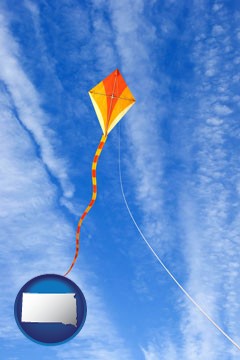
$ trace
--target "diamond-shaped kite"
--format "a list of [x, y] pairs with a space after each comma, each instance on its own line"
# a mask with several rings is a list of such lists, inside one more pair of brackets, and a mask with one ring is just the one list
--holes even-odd
[[89, 94], [98, 118], [103, 132], [103, 134], [95, 154], [92, 164], [92, 198], [82, 215], [78, 223], [76, 234], [76, 243], [75, 254], [71, 265], [65, 275], [66, 276], [72, 269], [77, 259], [79, 252], [79, 247], [80, 231], [82, 223], [87, 214], [95, 203], [97, 195], [97, 185], [96, 170], [99, 158], [100, 155], [106, 141], [109, 133], [120, 120], [133, 105], [135, 103], [135, 99], [120, 72], [117, 68], [102, 81], [89, 91]]
[[135, 99], [132, 94], [123, 77], [118, 69], [116, 69], [108, 76], [102, 81], [89, 91], [89, 94], [96, 112], [98, 118], [103, 132], [103, 134], [107, 135], [133, 105], [135, 103]]

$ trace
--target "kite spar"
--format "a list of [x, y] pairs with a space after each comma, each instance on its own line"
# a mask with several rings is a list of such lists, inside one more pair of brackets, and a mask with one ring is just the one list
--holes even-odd
[[79, 253], [80, 237], [80, 231], [84, 219], [95, 203], [97, 196], [97, 182], [96, 171], [99, 158], [107, 139], [109, 133], [127, 112], [135, 103], [135, 99], [132, 94], [123, 77], [118, 69], [116, 69], [102, 81], [89, 91], [89, 95], [90, 97], [102, 129], [103, 133], [92, 162], [92, 196], [88, 205], [82, 215], [78, 223], [76, 233], [76, 241], [75, 254], [72, 262], [68, 270], [64, 276], [66, 276], [72, 269], [76, 262]]

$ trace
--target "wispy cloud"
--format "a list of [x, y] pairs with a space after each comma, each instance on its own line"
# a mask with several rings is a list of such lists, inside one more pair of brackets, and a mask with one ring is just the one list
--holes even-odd
[[[1, 245], [1, 265], [5, 275], [2, 280], [3, 291], [0, 298], [2, 312], [2, 324], [0, 334], [2, 347], [9, 355], [13, 348], [21, 345], [21, 349], [27, 348], [34, 351], [34, 344], [25, 339], [16, 326], [13, 316], [13, 306], [16, 294], [22, 285], [31, 278], [43, 273], [64, 273], [66, 266], [70, 261], [71, 255], [67, 256], [67, 246], [74, 238], [74, 228], [59, 204], [61, 193], [59, 185], [67, 199], [73, 195], [73, 187], [67, 175], [68, 163], [55, 152], [54, 145], [56, 134], [50, 130], [50, 122], [47, 114], [41, 108], [41, 97], [36, 88], [31, 81], [21, 62], [21, 48], [10, 31], [7, 22], [7, 14], [2, 11], [0, 21], [0, 47], [1, 51], [0, 70], [1, 85], [0, 90], [0, 125], [1, 129], [0, 136], [2, 155], [0, 161], [1, 174], [0, 181], [0, 189], [1, 205], [0, 209], [1, 225], [0, 231]], [[88, 307], [88, 316], [84, 328], [79, 336], [72, 340], [70, 344], [61, 347], [61, 351], [55, 348], [42, 349], [41, 354], [44, 358], [78, 359], [80, 354], [86, 359], [118, 359], [122, 357], [130, 360], [130, 354], [109, 315], [100, 290], [91, 276], [91, 271], [82, 258], [82, 273], [75, 280], [80, 283], [87, 299]], [[18, 358], [22, 358], [21, 351]]]
[[[211, 25], [210, 30], [206, 30], [201, 39], [196, 39], [194, 46], [194, 62], [197, 76], [196, 83], [196, 96], [198, 104], [193, 116], [194, 126], [191, 148], [191, 160], [190, 165], [193, 170], [181, 195], [182, 213], [182, 221], [186, 243], [185, 252], [185, 259], [189, 266], [189, 273], [188, 288], [191, 293], [209, 314], [238, 342], [239, 325], [232, 320], [239, 312], [239, 307], [236, 298], [238, 293], [237, 274], [239, 270], [236, 257], [239, 242], [234, 240], [239, 232], [238, 220], [239, 214], [235, 203], [239, 200], [238, 187], [239, 180], [235, 150], [233, 143], [239, 137], [237, 119], [233, 109], [237, 106], [232, 99], [234, 89], [230, 80], [236, 73], [237, 69], [232, 66], [232, 60], [238, 55], [229, 34], [234, 23], [229, 20], [231, 16], [222, 3], [218, 7], [214, 4], [213, 11], [219, 11], [216, 19], [210, 9], [203, 20], [202, 28], [207, 29], [204, 22], [208, 21]], [[182, 330], [186, 340], [184, 348], [184, 358], [191, 359], [202, 359], [208, 353], [208, 359], [217, 359], [223, 354], [228, 355], [235, 359], [239, 356], [231, 344], [213, 329], [210, 324], [195, 311], [191, 304], [186, 304], [188, 315], [183, 322]], [[211, 80], [207, 79], [211, 71]], [[211, 31], [210, 37], [206, 31]], [[230, 292], [233, 296], [229, 297]]]
[[[74, 340], [71, 345], [68, 344], [61, 346], [61, 349], [57, 349], [57, 355], [59, 359], [79, 359], [79, 353], [85, 359], [91, 359], [104, 360], [110, 358], [114, 360], [118, 360], [122, 357], [127, 360], [132, 358], [131, 353], [111, 321], [107, 308], [103, 301], [103, 297], [99, 288], [91, 281], [89, 276], [81, 276], [82, 289], [87, 299], [88, 311], [87, 321], [78, 339]], [[77, 282], [79, 282], [79, 277], [72, 278]], [[89, 281], [92, 285], [90, 291], [89, 287]]]
[[[238, 105], [231, 100], [235, 89], [229, 83], [229, 79], [235, 79], [237, 70], [231, 65], [238, 54], [229, 34], [234, 25], [230, 20], [230, 15], [223, 4], [218, 3], [204, 16], [206, 2], [201, 4], [196, 3], [196, 8], [189, 14], [188, 26], [194, 23], [196, 27], [193, 33], [184, 38], [184, 32], [181, 37], [190, 43], [189, 60], [194, 70], [192, 74], [193, 83], [188, 85], [185, 97], [176, 100], [176, 109], [179, 113], [174, 115], [175, 121], [186, 121], [190, 128], [186, 128], [184, 123], [176, 142], [184, 145], [182, 149], [169, 148], [179, 153], [177, 157], [190, 167], [184, 174], [176, 173], [179, 177], [175, 176], [177, 187], [173, 188], [177, 202], [176, 217], [180, 221], [174, 225], [184, 232], [178, 236], [182, 242], [183, 260], [187, 267], [188, 287], [189, 291], [210, 314], [237, 339], [237, 325], [231, 320], [238, 312], [236, 277], [239, 272], [236, 257], [236, 246], [232, 234], [236, 240], [238, 213], [232, 208], [232, 199], [237, 196], [238, 178], [236, 157], [230, 143], [232, 136], [237, 142], [238, 132], [234, 108]], [[145, 7], [143, 0], [133, 4], [126, 2], [117, 3], [111, 2], [109, 7], [115, 36], [115, 45], [120, 56], [123, 68], [133, 85], [132, 90], [137, 99], [138, 108], [129, 115], [125, 131], [130, 147], [129, 173], [134, 181], [137, 204], [141, 207], [144, 218], [143, 223], [144, 231], [162, 255], [165, 249], [170, 250], [173, 242], [173, 234], [166, 225], [166, 220], [170, 220], [164, 212], [166, 205], [164, 201], [169, 195], [165, 180], [170, 176], [166, 172], [166, 153], [169, 149], [162, 134], [161, 117], [172, 114], [161, 99], [167, 100], [167, 105], [171, 104], [166, 90], [170, 80], [164, 76], [160, 85], [156, 82], [153, 75], [159, 65], [151, 55], [158, 30], [151, 25], [144, 13]], [[181, 330], [184, 336], [183, 355], [185, 359], [202, 359], [207, 353], [209, 359], [217, 359], [223, 352], [238, 356], [232, 346], [187, 302], [182, 314]], [[166, 25], [158, 35], [164, 38], [176, 37], [176, 29]], [[157, 351], [150, 346], [145, 352], [145, 358], [155, 358]], [[197, 104], [197, 108], [190, 108], [187, 102], [192, 93]], [[165, 14], [162, 24], [170, 24], [170, 15]], [[226, 305], [225, 301], [231, 301], [231, 307]], [[197, 15], [196, 9], [204, 15]], [[234, 219], [228, 218], [234, 214]]]
[[[67, 56], [76, 64], [82, 59], [82, 69], [87, 69], [90, 63], [95, 69], [84, 74], [83, 81], [100, 79], [117, 66], [122, 70], [138, 103], [123, 121], [123, 179], [128, 197], [147, 238], [195, 299], [238, 342], [239, 292], [237, 284], [239, 276], [239, 215], [240, 179], [238, 173], [239, 156], [237, 151], [240, 135], [239, 122], [236, 115], [239, 108], [238, 84], [239, 80], [239, 14], [233, 15], [223, 2], [217, 1], [210, 6], [207, 1], [195, 1], [189, 8], [177, 1], [149, 1], [121, 2], [94, 0], [89, 8], [73, 0], [69, 3], [60, 1], [51, 8], [44, 0], [48, 13], [55, 17], [61, 12], [65, 30], [56, 33], [64, 38], [62, 46], [72, 39], [73, 45], [66, 49]], [[6, 326], [1, 328], [1, 334], [5, 347], [9, 338], [15, 343], [33, 349], [16, 328], [12, 316], [12, 305], [19, 287], [32, 277], [43, 272], [64, 272], [69, 259], [67, 243], [72, 244], [75, 229], [60, 204], [64, 204], [73, 213], [78, 212], [72, 198], [74, 188], [69, 178], [70, 163], [57, 152], [56, 141], [57, 134], [52, 130], [52, 122], [44, 108], [43, 96], [30, 77], [21, 45], [10, 30], [8, 14], [2, 10], [0, 20], [0, 75], [1, 79], [0, 114], [2, 156], [0, 160], [1, 224], [1, 261], [8, 277], [3, 280], [4, 292], [0, 298]], [[136, 342], [142, 351], [138, 356], [147, 360], [180, 358], [190, 360], [215, 359], [238, 359], [238, 353], [178, 291], [160, 272], [144, 245], [137, 236], [127, 247], [128, 261], [135, 271], [135, 280], [127, 279], [134, 285], [128, 297], [141, 293], [133, 299], [142, 302], [135, 326], [140, 317], [145, 327], [141, 333], [136, 329]], [[78, 359], [80, 355], [87, 359], [135, 359], [117, 325], [113, 322], [97, 277], [92, 275], [90, 259], [81, 259], [81, 275], [74, 278], [87, 296], [88, 314], [86, 323], [79, 336], [61, 348], [42, 350], [45, 358]], [[36, 46], [41, 48], [41, 61], [50, 71], [55, 72], [53, 53], [49, 54], [43, 34], [41, 7], [29, 0], [25, 0], [24, 5], [32, 19], [36, 38]], [[64, 88], [54, 73], [59, 88]], [[126, 274], [121, 273], [120, 280], [124, 281]], [[113, 132], [112, 139], [116, 142], [117, 136]], [[131, 231], [129, 218], [127, 233]], [[170, 335], [166, 339], [166, 327]]]
[[179, 359], [181, 355], [182, 354], [178, 351], [181, 349], [177, 349], [175, 344], [173, 342], [165, 340], [161, 340], [161, 342], [160, 343], [156, 341], [151, 341], [146, 348], [142, 348], [142, 351], [144, 355], [144, 359], [147, 360], [157, 360], [160, 358], [163, 360], [172, 360]]
[[[168, 102], [168, 80], [166, 75], [162, 75], [161, 84], [154, 79], [154, 73], [159, 72], [158, 65], [150, 50], [156, 46], [157, 28], [145, 14], [146, 6], [145, 2], [141, 0], [133, 3], [125, 1], [118, 3], [111, 1], [109, 8], [113, 27], [115, 34], [115, 45], [120, 58], [122, 69], [128, 80], [131, 89], [137, 100], [137, 106], [131, 110], [123, 125], [124, 130], [122, 136], [126, 145], [122, 145], [124, 163], [127, 167], [130, 177], [123, 176], [124, 183], [131, 179], [131, 193], [135, 195], [135, 204], [144, 209], [142, 221], [144, 232], [162, 255], [171, 245], [171, 238], [165, 228], [167, 216], [163, 209], [163, 172], [165, 151], [164, 144], [160, 140], [163, 117], [166, 112], [165, 104], [160, 100], [163, 96]], [[149, 10], [155, 2], [148, 2]], [[137, 282], [140, 283], [140, 277]]]
[[[130, 88], [137, 100], [137, 107], [133, 108], [123, 121], [123, 137], [128, 149], [127, 156], [123, 155], [124, 162], [130, 175], [126, 181], [131, 181], [131, 192], [136, 195], [134, 203], [138, 205], [144, 204], [145, 208], [143, 222], [148, 235], [162, 253], [167, 247], [167, 236], [162, 236], [164, 217], [162, 209], [162, 194], [161, 190], [162, 170], [162, 147], [160, 143], [158, 133], [164, 108], [154, 97], [154, 92], [164, 93], [164, 86], [159, 86], [152, 76], [155, 66], [151, 58], [150, 52], [151, 42], [154, 42], [155, 28], [144, 16], [144, 1], [139, 1], [132, 3], [124, 1], [120, 3], [111, 2], [103, 5], [102, 1], [93, 1], [95, 17], [93, 21], [94, 31], [96, 35], [96, 48], [98, 61], [96, 66], [102, 76], [116, 67], [120, 68], [126, 78]], [[134, 242], [132, 246], [133, 261], [139, 257], [135, 264], [136, 277], [133, 283], [136, 290], [147, 295], [148, 291], [148, 286], [142, 275], [145, 271], [146, 260], [139, 250], [139, 242]], [[111, 134], [117, 145], [117, 135]], [[106, 21], [106, 14], [111, 21]], [[160, 234], [162, 242], [158, 241]], [[158, 156], [154, 157], [157, 152]]]
[[0, 76], [5, 85], [8, 92], [11, 98], [11, 101], [17, 115], [19, 121], [31, 135], [36, 145], [36, 151], [39, 151], [39, 154], [45, 166], [50, 172], [60, 183], [64, 192], [64, 196], [71, 197], [73, 193], [74, 189], [67, 176], [67, 166], [66, 161], [62, 158], [57, 157], [54, 153], [54, 136], [50, 127], [50, 120], [47, 115], [43, 112], [41, 105], [41, 98], [34, 86], [27, 76], [21, 64], [20, 59], [22, 55], [18, 44], [9, 32], [4, 13], [2, 11], [0, 18], [0, 44], [1, 50], [0, 69]]

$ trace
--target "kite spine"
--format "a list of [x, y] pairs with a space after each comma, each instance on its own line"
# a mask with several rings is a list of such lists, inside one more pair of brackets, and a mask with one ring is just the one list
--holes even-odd
[[76, 262], [79, 253], [80, 243], [80, 230], [84, 219], [93, 206], [96, 200], [97, 196], [97, 182], [96, 171], [99, 158], [103, 148], [107, 139], [107, 135], [103, 134], [101, 139], [93, 159], [92, 166], [92, 196], [90, 202], [81, 216], [77, 226], [76, 235], [76, 241], [75, 254], [72, 262], [71, 265], [68, 270], [64, 275], [65, 277], [71, 271]]

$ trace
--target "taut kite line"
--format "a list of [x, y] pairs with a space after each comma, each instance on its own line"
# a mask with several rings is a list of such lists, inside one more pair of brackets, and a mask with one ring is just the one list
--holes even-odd
[[186, 296], [192, 303], [202, 314], [202, 315], [206, 317], [219, 332], [226, 338], [239, 350], [240, 350], [240, 345], [221, 328], [213, 319], [202, 307], [197, 301], [193, 299], [193, 298], [188, 292], [178, 281], [173, 274], [157, 254], [141, 230], [129, 206], [124, 190], [122, 178], [121, 163], [121, 146], [120, 125], [119, 127], [119, 177], [121, 190], [123, 198], [125, 204], [130, 217], [137, 230], [142, 238], [149, 249], [166, 272], [179, 288]]
[[106, 141], [109, 133], [133, 105], [135, 103], [135, 99], [120, 72], [117, 68], [102, 81], [89, 91], [90, 97], [95, 110], [103, 132], [101, 139], [92, 162], [92, 197], [88, 205], [82, 215], [78, 223], [76, 233], [76, 245], [74, 258], [68, 270], [64, 276], [66, 276], [72, 269], [76, 262], [79, 253], [80, 233], [81, 227], [84, 219], [96, 201], [97, 193], [97, 184], [96, 171], [99, 158]]

